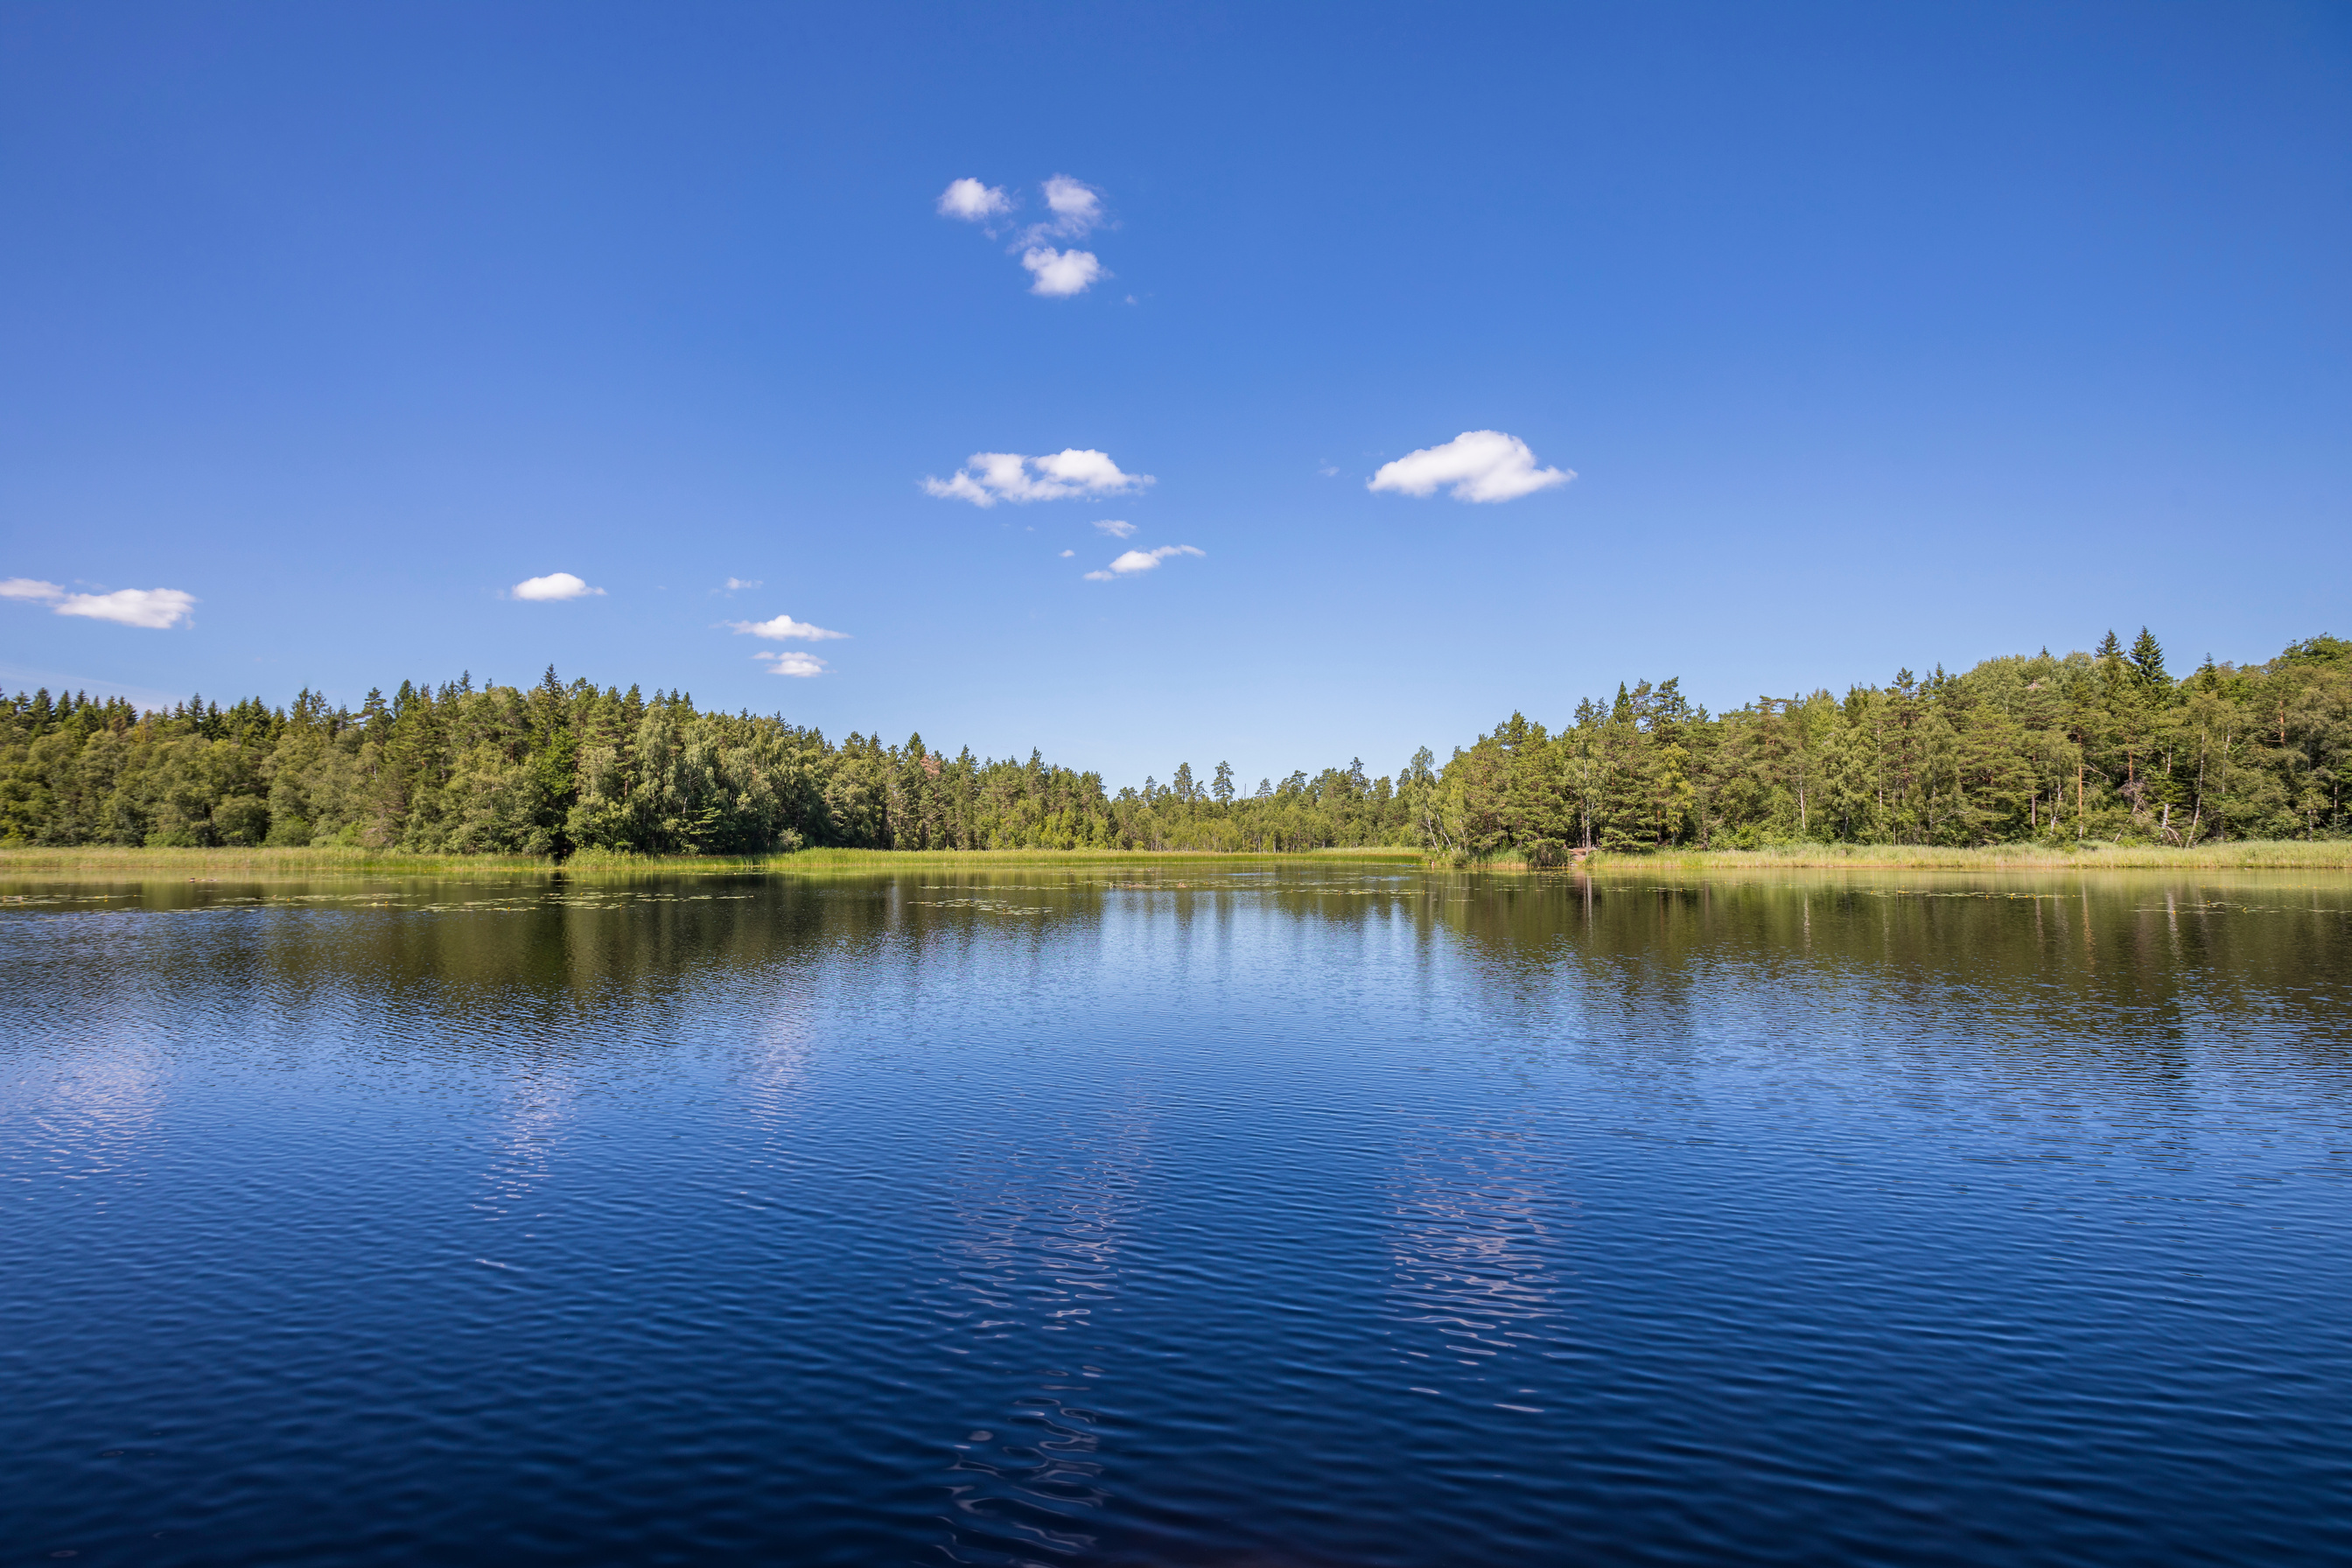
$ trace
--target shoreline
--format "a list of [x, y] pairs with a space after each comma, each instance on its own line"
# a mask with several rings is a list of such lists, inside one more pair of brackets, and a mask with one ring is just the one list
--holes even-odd
[[413, 854], [351, 848], [150, 848], [78, 847], [0, 848], [0, 879], [114, 878], [179, 880], [268, 879], [328, 877], [443, 877], [529, 873], [572, 877], [658, 875], [793, 874], [940, 867], [982, 868], [1126, 863], [1287, 863], [1381, 862], [1424, 865], [1429, 858], [1417, 849], [1396, 847], [1344, 847], [1287, 852], [1087, 849], [914, 850], [817, 848], [759, 857], [581, 854], [561, 861], [547, 857]]
[[[531, 874], [573, 877], [746, 874], [788, 875], [950, 867], [968, 869], [1117, 864], [1279, 864], [1386, 863], [1432, 870], [1528, 873], [1537, 870], [1522, 858], [1504, 857], [1456, 866], [1444, 857], [1404, 847], [1365, 847], [1285, 852], [1085, 849], [913, 850], [815, 848], [767, 857], [578, 855], [567, 860], [516, 856], [425, 855], [348, 848], [147, 848], [84, 847], [0, 848], [0, 879], [268, 880], [352, 877], [456, 877]], [[2247, 841], [2188, 847], [2101, 846], [2074, 850], [2017, 845], [1966, 848], [1871, 845], [1815, 845], [1750, 850], [1666, 850], [1644, 853], [1595, 851], [1545, 871], [1551, 875], [1791, 870], [2116, 871], [2121, 870], [2352, 870], [2352, 841]]]
[[1566, 868], [1593, 874], [1642, 870], [1915, 869], [2053, 871], [2173, 870], [2352, 870], [2352, 841], [2270, 841], [2250, 840], [2185, 847], [2094, 846], [2074, 850], [2030, 845], [1965, 847], [1830, 844], [1750, 850], [1667, 850], [1634, 854], [1596, 851]]

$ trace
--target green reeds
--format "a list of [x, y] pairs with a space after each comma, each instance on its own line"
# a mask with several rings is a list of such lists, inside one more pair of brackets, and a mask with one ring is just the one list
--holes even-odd
[[1128, 862], [1391, 861], [1417, 865], [1424, 858], [1416, 849], [1392, 847], [1339, 848], [1276, 854], [1178, 850], [1048, 849], [921, 851], [819, 848], [764, 857], [645, 856], [586, 850], [560, 862], [549, 858], [483, 855], [427, 855], [356, 848], [150, 848], [69, 847], [0, 848], [0, 879], [264, 880], [564, 872], [567, 876], [705, 875], [762, 873], [888, 872], [934, 867], [977, 868]]
[[2095, 843], [2078, 848], [2034, 845], [2003, 845], [1976, 847], [1840, 844], [1788, 845], [1750, 850], [1709, 851], [1674, 849], [1643, 853], [1594, 853], [1583, 864], [1591, 871], [1646, 869], [1713, 870], [1789, 868], [1942, 868], [1958, 870], [2036, 870], [2046, 871], [2139, 869], [2190, 870], [2299, 869], [2352, 870], [2352, 840], [2244, 841], [2208, 843], [2184, 848], [2163, 846], [2123, 847]]
[[0, 847], [0, 877], [187, 878], [198, 879], [362, 875], [425, 875], [551, 869], [556, 863], [550, 858], [516, 856], [422, 855], [352, 847], [143, 848], [105, 847]]
[[[1443, 866], [1444, 858], [1400, 847], [1366, 847], [1277, 853], [1115, 849], [892, 850], [819, 848], [766, 857], [640, 856], [586, 850], [564, 861], [520, 856], [416, 854], [357, 848], [144, 848], [80, 847], [0, 848], [0, 879], [264, 880], [564, 872], [567, 876], [882, 873], [934, 867], [974, 869], [1118, 863], [1330, 863], [1334, 861]], [[1788, 845], [1750, 850], [1596, 852], [1557, 869], [1595, 872], [1843, 868], [1986, 870], [2352, 870], [2352, 840], [2212, 842], [2191, 847], [2014, 845], [1967, 847], [1838, 844]], [[1468, 865], [1477, 870], [1526, 870], [1526, 861], [1507, 854]]]

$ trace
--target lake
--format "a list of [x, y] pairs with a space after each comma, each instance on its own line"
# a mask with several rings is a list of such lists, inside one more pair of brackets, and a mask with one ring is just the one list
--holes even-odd
[[0, 1522], [15, 1556], [106, 1563], [667, 1563], [1172, 1564], [2344, 1563], [2352, 1559], [2352, 879], [2305, 876], [1815, 874], [1614, 879], [1430, 873], [1395, 863], [1230, 861], [845, 876], [7, 887], [0, 920]]

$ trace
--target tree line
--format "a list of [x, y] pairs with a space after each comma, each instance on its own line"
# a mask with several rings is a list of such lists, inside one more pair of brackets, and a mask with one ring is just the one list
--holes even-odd
[[1087, 847], [1282, 850], [1395, 842], [1407, 826], [1385, 780], [1369, 780], [1360, 763], [1238, 791], [1224, 763], [1205, 782], [1180, 765], [1171, 782], [1107, 792], [1100, 775], [1045, 763], [946, 754], [915, 735], [896, 747], [855, 732], [837, 743], [779, 717], [699, 711], [688, 695], [562, 683], [551, 668], [530, 689], [471, 680], [373, 691], [355, 711], [305, 690], [282, 710], [253, 698], [225, 708], [198, 697], [165, 711], [142, 711], [124, 700], [0, 693], [0, 844], [56, 846], [352, 846], [431, 853], [565, 856], [585, 849], [648, 854], [765, 855], [812, 846], [919, 849]]
[[224, 709], [199, 697], [163, 712], [84, 695], [0, 694], [0, 844], [158, 846], [345, 845], [437, 853], [768, 854], [808, 846], [981, 849], [1048, 847], [1284, 851], [1339, 846], [1412, 845], [1470, 860], [1506, 856], [1554, 864], [1584, 848], [1733, 847], [1829, 841], [1937, 845], [2332, 837], [2352, 833], [2343, 786], [2352, 767], [2352, 642], [2316, 636], [2259, 665], [2204, 664], [2178, 680], [2145, 628], [2128, 649], [2110, 632], [2093, 652], [1994, 658], [1961, 674], [1898, 672], [1890, 683], [1759, 698], [1717, 715], [1687, 701], [1675, 680], [1620, 686], [1612, 700], [1584, 700], [1556, 731], [1516, 713], [1440, 763], [1426, 747], [1393, 776], [1370, 777], [1360, 762], [1243, 788], [1227, 764], [1108, 792], [1100, 775], [1029, 759], [986, 759], [854, 733], [838, 742], [776, 716], [698, 711], [689, 696], [561, 682], [551, 668], [536, 686], [404, 683], [351, 710], [306, 690], [282, 710], [253, 698]]
[[2095, 840], [2136, 844], [2342, 837], [2349, 831], [2344, 785], [2352, 767], [2352, 643], [2324, 635], [2294, 644], [2263, 665], [2203, 664], [2183, 679], [2170, 676], [2158, 641], [2145, 627], [2127, 650], [2111, 630], [2093, 652], [1993, 658], [1961, 674], [1898, 672], [1889, 684], [1759, 698], [1717, 716], [1687, 702], [1675, 680], [1619, 688], [1612, 702], [1584, 701], [1556, 733], [1517, 714], [1437, 768], [1424, 751], [1399, 784], [1420, 842], [1469, 859], [1507, 851], [1546, 864], [1580, 848], [1751, 847], [1813, 841], [1956, 846]]

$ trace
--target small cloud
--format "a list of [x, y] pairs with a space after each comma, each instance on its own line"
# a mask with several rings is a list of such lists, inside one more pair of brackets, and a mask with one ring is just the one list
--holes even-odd
[[1157, 569], [1164, 560], [1183, 555], [1200, 557], [1205, 554], [1202, 550], [1188, 545], [1160, 547], [1150, 551], [1131, 550], [1116, 558], [1106, 569], [1085, 574], [1085, 579], [1092, 581], [1111, 581]]
[[194, 595], [179, 590], [163, 588], [147, 590], [126, 589], [100, 595], [70, 594], [56, 605], [55, 614], [100, 619], [148, 629], [169, 629], [188, 616], [196, 601]]
[[975, 178], [960, 178], [951, 182], [938, 199], [936, 209], [940, 216], [968, 222], [980, 222], [1009, 212], [1013, 205], [1003, 188], [987, 186]]
[[1076, 553], [1075, 550], [1066, 549], [1060, 552], [1060, 557], [1066, 559], [1074, 557]]
[[[1107, 221], [1103, 197], [1098, 190], [1066, 175], [1057, 174], [1044, 183], [1043, 195], [1050, 215], [1045, 221], [1017, 227], [1011, 235], [1009, 247], [1032, 277], [1031, 292], [1041, 297], [1066, 298], [1083, 293], [1096, 282], [1111, 275], [1094, 253], [1075, 247], [1061, 249], [1059, 244], [1082, 238]], [[941, 216], [980, 225], [992, 238], [1000, 237], [999, 221], [1017, 205], [1003, 188], [986, 185], [976, 178], [961, 178], [951, 182], [934, 205]]]
[[1032, 459], [1032, 464], [1054, 482], [1068, 485], [1090, 494], [1118, 493], [1140, 489], [1156, 481], [1150, 475], [1125, 475], [1106, 454], [1095, 449], [1066, 449], [1060, 453]]
[[793, 620], [789, 615], [781, 615], [763, 622], [737, 621], [724, 624], [740, 635], [750, 635], [768, 640], [834, 640], [845, 638], [848, 635]]
[[73, 593], [59, 585], [37, 579], [15, 578], [0, 581], [0, 598], [50, 605], [57, 615], [84, 617], [149, 629], [169, 629], [187, 618], [197, 601], [194, 595], [177, 589], [122, 590], [99, 594]]
[[746, 580], [730, 576], [726, 579], [721, 592], [731, 594], [741, 590], [755, 589], [763, 585], [761, 580]]
[[509, 593], [512, 598], [528, 601], [561, 601], [605, 594], [604, 589], [591, 586], [579, 577], [570, 573], [560, 572], [529, 579], [512, 586]]
[[1055, 215], [1049, 232], [1066, 237], [1081, 237], [1103, 221], [1101, 192], [1068, 176], [1058, 174], [1047, 180], [1043, 189], [1048, 207]]
[[1121, 539], [1131, 537], [1137, 531], [1136, 525], [1125, 521], [1097, 521], [1093, 526], [1106, 534]]
[[1326, 463], [1318, 468], [1316, 471], [1319, 477], [1331, 478], [1339, 477], [1340, 471], [1336, 466]]
[[1101, 278], [1110, 276], [1093, 253], [1074, 248], [1061, 252], [1050, 247], [1033, 247], [1023, 253], [1022, 264], [1034, 278], [1030, 292], [1044, 297], [1069, 297], [1082, 292]]
[[780, 676], [801, 678], [812, 678], [824, 674], [827, 662], [803, 651], [758, 652], [753, 658], [768, 664], [770, 673]]
[[1060, 453], [1032, 458], [1012, 453], [975, 453], [948, 481], [928, 477], [920, 483], [925, 492], [938, 498], [964, 500], [987, 509], [1001, 500], [1016, 503], [1136, 491], [1155, 482], [1153, 476], [1123, 473], [1105, 453], [1091, 449], [1066, 449]]
[[1389, 490], [1425, 498], [1441, 486], [1450, 486], [1454, 500], [1475, 502], [1500, 502], [1569, 482], [1575, 477], [1573, 471], [1537, 468], [1535, 457], [1525, 442], [1496, 430], [1467, 431], [1444, 445], [1419, 450], [1381, 467], [1366, 488], [1374, 491]]

